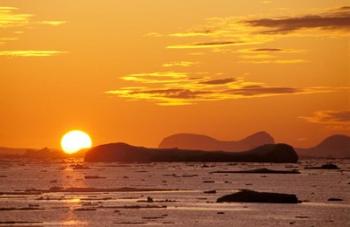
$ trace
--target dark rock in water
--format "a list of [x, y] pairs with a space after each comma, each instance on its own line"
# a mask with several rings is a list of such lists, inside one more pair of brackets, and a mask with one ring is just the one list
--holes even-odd
[[321, 167], [321, 169], [338, 169], [340, 168], [336, 165], [331, 163], [326, 163], [328, 164], [323, 164]]
[[296, 195], [292, 194], [273, 193], [269, 192], [258, 192], [250, 190], [241, 190], [239, 192], [223, 196], [217, 199], [218, 204], [219, 203], [224, 202], [242, 202], [263, 203], [299, 203], [299, 202]]
[[216, 190], [207, 190], [209, 191], [204, 191], [204, 193], [209, 194], [215, 194], [216, 192]]
[[295, 216], [295, 218], [302, 219], [307, 219], [310, 217], [308, 216], [302, 215], [299, 215]]
[[261, 168], [257, 169], [250, 170], [232, 171], [213, 171], [209, 173], [238, 173], [255, 174], [300, 174], [300, 172], [299, 171], [295, 169], [291, 170], [273, 170], [265, 168]]
[[329, 198], [328, 201], [343, 201], [343, 199], [337, 198]]
[[74, 164], [69, 166], [76, 170], [80, 170], [81, 168], [81, 170], [90, 169], [89, 167], [79, 164]]
[[96, 211], [96, 208], [87, 208], [81, 207], [83, 208], [77, 208], [73, 210], [75, 211]]
[[336, 165], [332, 163], [326, 163], [328, 164], [324, 164], [319, 167], [305, 167], [305, 169], [321, 169], [336, 170], [340, 168]]
[[292, 146], [285, 144], [272, 144], [264, 145], [249, 151], [241, 152], [206, 151], [198, 150], [163, 149], [139, 147], [133, 146], [123, 143], [111, 143], [113, 144], [108, 144], [97, 146], [88, 150], [85, 156], [85, 161], [88, 162], [263, 162], [286, 163], [294, 163], [298, 161], [298, 157]]
[[147, 197], [147, 202], [153, 202], [153, 198], [151, 197]]
[[104, 179], [107, 177], [103, 177], [95, 175], [88, 175], [83, 178], [88, 179]]
[[189, 149], [198, 150], [215, 151], [219, 150], [226, 151], [242, 151], [251, 149], [267, 144], [273, 144], [274, 140], [271, 135], [266, 132], [258, 132], [238, 141], [221, 141], [211, 137], [204, 135], [185, 133], [175, 134], [167, 137], [162, 140], [158, 148], [170, 148]]

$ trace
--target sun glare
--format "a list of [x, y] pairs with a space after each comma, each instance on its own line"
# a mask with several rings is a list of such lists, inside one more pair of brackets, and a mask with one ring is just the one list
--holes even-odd
[[62, 137], [61, 142], [61, 146], [64, 152], [68, 154], [72, 154], [77, 152], [83, 149], [89, 148], [92, 146], [92, 142], [90, 136], [86, 133], [82, 131], [78, 130], [73, 130], [68, 132]]

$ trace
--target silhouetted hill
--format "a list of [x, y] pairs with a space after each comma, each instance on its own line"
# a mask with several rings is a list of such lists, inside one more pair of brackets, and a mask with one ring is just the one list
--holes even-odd
[[197, 150], [164, 149], [139, 147], [133, 146], [123, 143], [111, 143], [97, 146], [88, 150], [85, 156], [85, 161], [90, 162], [263, 162], [294, 163], [298, 161], [298, 156], [291, 146], [284, 144], [272, 144], [264, 145], [248, 151], [240, 152], [209, 151]]
[[70, 155], [66, 154], [60, 150], [54, 149], [44, 148], [40, 149], [26, 148], [16, 148], [0, 147], [0, 158], [11, 159], [22, 159], [20, 158], [29, 159], [40, 159], [44, 160], [49, 159], [58, 159], [70, 157], [83, 157], [85, 153], [84, 152], [84, 151], [79, 152], [73, 155]]
[[41, 148], [43, 149], [33, 150], [29, 150], [22, 156], [23, 158], [38, 159], [59, 159], [67, 157], [69, 157], [70, 156], [66, 154], [59, 150], [46, 148]]
[[10, 158], [19, 157], [22, 155], [23, 155], [28, 151], [34, 150], [35, 149], [19, 148], [14, 148], [4, 147], [0, 147], [0, 157], [6, 157]]
[[238, 141], [221, 141], [208, 136], [203, 135], [183, 133], [179, 134], [175, 134], [167, 137], [162, 140], [158, 148], [175, 148], [196, 150], [213, 151], [221, 150], [224, 151], [242, 151], [252, 149], [265, 144], [273, 144], [274, 140], [272, 136], [265, 132], [258, 132], [243, 139]]
[[324, 158], [350, 158], [350, 137], [345, 135], [335, 135], [328, 137], [325, 139], [318, 145], [314, 147], [308, 148], [298, 148], [296, 149], [299, 155], [303, 157]]

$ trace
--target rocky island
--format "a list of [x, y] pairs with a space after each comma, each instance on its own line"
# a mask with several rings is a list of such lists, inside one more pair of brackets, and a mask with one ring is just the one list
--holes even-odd
[[170, 149], [149, 148], [133, 146], [125, 143], [112, 143], [97, 146], [88, 150], [85, 156], [85, 161], [88, 162], [262, 162], [285, 163], [296, 163], [298, 160], [298, 156], [294, 149], [290, 145], [284, 144], [267, 144], [247, 151], [239, 152], [210, 151], [177, 149], [178, 148]]

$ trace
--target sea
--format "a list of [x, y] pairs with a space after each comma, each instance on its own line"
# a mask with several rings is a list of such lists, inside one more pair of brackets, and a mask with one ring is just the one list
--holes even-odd
[[[145, 226], [206, 226], [210, 227], [229, 226], [322, 226], [341, 227], [350, 226], [350, 160], [307, 159], [294, 164], [256, 163], [96, 163], [86, 163], [80, 159], [69, 159], [52, 161], [11, 159], [0, 161], [0, 226]], [[237, 192], [244, 189], [262, 192], [271, 192], [295, 194], [301, 202], [295, 204], [234, 202], [230, 203], [217, 203], [216, 200], [221, 196]], [[300, 174], [248, 173], [226, 172], [231, 171], [253, 170], [262, 168], [277, 170], [297, 170]], [[336, 164], [340, 169], [324, 169], [316, 168], [327, 163]]]

